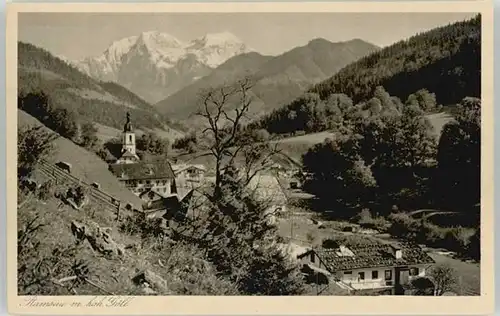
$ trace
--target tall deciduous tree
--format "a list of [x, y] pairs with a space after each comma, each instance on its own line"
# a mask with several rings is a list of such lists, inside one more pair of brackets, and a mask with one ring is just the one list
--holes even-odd
[[370, 193], [376, 186], [376, 181], [371, 171], [359, 153], [358, 139], [353, 135], [346, 135], [335, 139], [336, 140], [328, 139], [323, 143], [313, 146], [303, 157], [304, 171], [312, 176], [305, 184], [306, 188], [323, 199], [336, 201], [346, 205], [355, 205], [360, 202], [362, 198], [366, 198], [371, 195]]
[[447, 203], [449, 207], [469, 207], [469, 208], [480, 201], [480, 172], [481, 150], [481, 100], [476, 98], [464, 98], [462, 102], [458, 106], [457, 114], [455, 120], [445, 125], [440, 140], [438, 148], [438, 155], [439, 181], [438, 185], [443, 195], [443, 200]]
[[170, 146], [169, 140], [160, 137], [154, 133], [148, 133], [142, 135], [137, 142], [137, 149], [154, 155], [165, 155], [168, 153]]
[[[201, 104], [199, 114], [208, 123], [203, 132], [208, 153], [213, 158], [215, 165], [215, 184], [203, 192], [206, 199], [200, 220], [194, 223], [196, 233], [193, 233], [201, 248], [205, 250], [208, 259], [215, 264], [219, 273], [230, 278], [243, 293], [254, 295], [287, 295], [300, 293], [302, 287], [297, 268], [280, 249], [277, 243], [277, 229], [269, 220], [269, 204], [259, 199], [256, 190], [250, 184], [260, 172], [270, 166], [276, 149], [260, 139], [257, 143], [253, 137], [243, 138], [239, 136], [244, 133], [242, 122], [252, 103], [249, 93], [251, 82], [245, 79], [232, 86], [224, 86], [207, 91], [200, 98]], [[228, 101], [238, 99], [236, 107]]]
[[87, 148], [92, 148], [98, 143], [97, 130], [94, 125], [90, 122], [86, 122], [81, 125], [80, 131], [80, 135], [81, 141], [83, 146]]
[[432, 280], [433, 280], [434, 284], [434, 296], [440, 296], [449, 291], [454, 291], [458, 282], [457, 272], [454, 268], [447, 264], [438, 264], [431, 269], [429, 275]]

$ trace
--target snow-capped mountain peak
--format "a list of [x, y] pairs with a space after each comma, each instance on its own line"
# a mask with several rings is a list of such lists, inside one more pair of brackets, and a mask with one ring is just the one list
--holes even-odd
[[130, 36], [132, 37], [127, 37], [114, 42], [106, 49], [103, 55], [107, 57], [112, 57], [113, 59], [120, 60], [122, 56], [129, 52], [132, 46], [137, 42], [138, 36]]
[[136, 45], [145, 45], [151, 49], [161, 50], [163, 48], [180, 48], [184, 46], [182, 42], [173, 36], [169, 34], [156, 31], [148, 31], [140, 34], [136, 43]]
[[191, 41], [186, 50], [194, 54], [204, 63], [214, 68], [223, 63], [230, 58], [240, 54], [253, 51], [245, 45], [237, 36], [229, 32], [221, 32], [219, 33], [210, 33]]
[[[144, 32], [115, 41], [99, 56], [86, 58], [74, 63], [80, 70], [97, 79], [101, 80], [114, 81], [123, 85], [151, 102], [156, 102], [195, 80], [194, 78], [207, 75], [209, 70], [218, 66], [234, 56], [251, 51], [238, 37], [229, 32], [211, 33], [190, 41], [184, 42], [167, 33], [154, 30]], [[158, 83], [164, 92], [152, 97], [144, 94]], [[165, 86], [172, 86], [172, 91]], [[180, 77], [182, 82], [177, 81]], [[136, 85], [141, 87], [136, 89]]]
[[230, 44], [244, 44], [241, 40], [233, 34], [229, 32], [222, 32], [218, 33], [210, 33], [198, 38], [190, 42], [190, 47], [198, 46], [196, 47], [203, 46], [218, 46]]

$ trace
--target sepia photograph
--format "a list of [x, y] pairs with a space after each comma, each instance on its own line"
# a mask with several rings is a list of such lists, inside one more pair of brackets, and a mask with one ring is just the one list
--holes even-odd
[[26, 297], [89, 296], [96, 305], [116, 297], [169, 296], [392, 296], [433, 297], [482, 295], [481, 201], [482, 77], [482, 12], [441, 12], [18, 12], [17, 17], [16, 87], [17, 115], [17, 258], [15, 266], [17, 295]]

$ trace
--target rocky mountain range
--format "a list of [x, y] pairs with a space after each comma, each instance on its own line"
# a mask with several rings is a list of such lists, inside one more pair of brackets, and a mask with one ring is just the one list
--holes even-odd
[[156, 31], [148, 31], [140, 34], [115, 41], [99, 56], [86, 58], [79, 61], [72, 61], [73, 65], [86, 74], [96, 79], [115, 82], [125, 87], [151, 103], [155, 103], [165, 98], [202, 77], [210, 74], [212, 70], [230, 58], [253, 50], [234, 35], [228, 32], [212, 33], [185, 43], [171, 35]]

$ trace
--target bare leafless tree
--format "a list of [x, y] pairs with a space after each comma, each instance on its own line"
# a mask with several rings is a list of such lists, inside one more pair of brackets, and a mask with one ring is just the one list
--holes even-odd
[[245, 127], [245, 119], [250, 119], [250, 110], [253, 100], [251, 92], [253, 85], [252, 80], [247, 77], [232, 84], [228, 84], [202, 92], [200, 96], [200, 109], [195, 113], [203, 118], [207, 125], [201, 133], [207, 140], [203, 146], [215, 161], [215, 187], [219, 189], [221, 182], [221, 177], [228, 167], [233, 166], [240, 159], [239, 169], [243, 171], [245, 185], [249, 183], [257, 173], [269, 167], [272, 162], [272, 158], [278, 151], [276, 145], [272, 146], [268, 143], [260, 140], [257, 135]]

